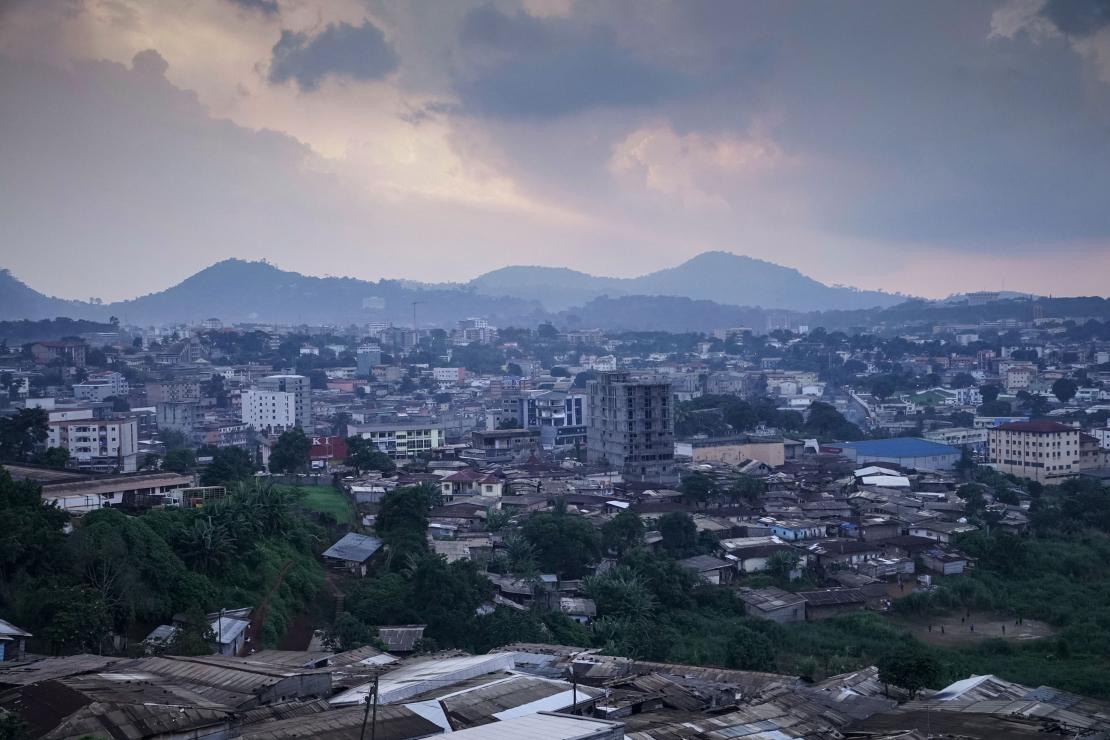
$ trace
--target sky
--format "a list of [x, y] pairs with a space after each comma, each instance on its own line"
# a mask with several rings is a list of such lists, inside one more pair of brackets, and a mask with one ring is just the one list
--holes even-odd
[[706, 250], [723, 250], [778, 262], [826, 282], [933, 297], [974, 290], [1011, 290], [1060, 295], [1110, 295], [1110, 0], [836, 0], [681, 0], [0, 0], [0, 264], [39, 291], [68, 298], [121, 299], [160, 290], [223, 258], [261, 259], [307, 274], [459, 282], [512, 263], [565, 266], [597, 274], [633, 276], [674, 265]]

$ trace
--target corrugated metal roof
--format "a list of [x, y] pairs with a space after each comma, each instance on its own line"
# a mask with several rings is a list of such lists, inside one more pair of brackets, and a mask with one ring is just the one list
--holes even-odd
[[363, 563], [382, 547], [382, 542], [378, 538], [356, 533], [348, 533], [324, 552], [323, 557], [353, 562]]
[[[366, 710], [361, 705], [321, 713], [264, 723], [242, 728], [242, 737], [249, 740], [284, 740], [288, 738], [315, 738], [319, 740], [360, 740]], [[441, 734], [441, 728], [403, 706], [379, 706], [376, 713], [375, 737], [379, 740], [407, 740]], [[370, 736], [368, 727], [366, 737]]]

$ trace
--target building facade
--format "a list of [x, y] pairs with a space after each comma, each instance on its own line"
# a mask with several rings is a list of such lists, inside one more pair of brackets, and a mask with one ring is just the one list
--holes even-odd
[[989, 462], [996, 470], [1045, 483], [1055, 482], [1078, 474], [1080, 470], [1080, 430], [1057, 422], [1040, 420], [1005, 424], [988, 430]]
[[306, 376], [296, 375], [274, 375], [260, 379], [254, 388], [242, 392], [242, 421], [257, 430], [282, 431], [295, 427], [312, 430], [312, 415], [310, 381]]
[[585, 394], [560, 391], [530, 391], [516, 399], [515, 417], [523, 429], [539, 429], [541, 434], [540, 443], [545, 450], [573, 448], [576, 444], [584, 447], [587, 441], [588, 409], [588, 399]]
[[445, 434], [442, 424], [432, 420], [413, 421], [407, 420], [399, 420], [374, 423], [348, 424], [348, 434], [370, 440], [380, 451], [385, 453], [395, 460], [407, 460], [419, 455], [441, 449], [445, 443]]
[[122, 374], [113, 371], [92, 374], [84, 383], [74, 384], [73, 388], [75, 399], [101, 402], [111, 397], [126, 397], [129, 392], [129, 384]]
[[82, 419], [49, 423], [47, 442], [49, 446], [67, 449], [70, 455], [70, 467], [97, 472], [135, 472], [138, 467], [138, 424], [135, 418], [116, 419]]
[[589, 412], [587, 442], [588, 462], [620, 471], [625, 481], [658, 483], [668, 485], [677, 483], [679, 477], [674, 462], [674, 426], [671, 384], [663, 380], [635, 378], [628, 372], [607, 372], [589, 383]]

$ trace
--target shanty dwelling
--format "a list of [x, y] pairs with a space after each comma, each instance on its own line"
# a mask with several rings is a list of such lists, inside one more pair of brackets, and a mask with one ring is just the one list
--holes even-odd
[[596, 604], [592, 599], [581, 597], [561, 597], [559, 600], [560, 611], [575, 621], [585, 625], [592, 621], [597, 616], [597, 609]]
[[0, 619], [0, 662], [18, 660], [22, 659], [25, 653], [26, 640], [31, 637], [31, 633], [27, 632], [4, 620]]
[[736, 570], [735, 564], [731, 561], [721, 559], [706, 555], [698, 555], [678, 561], [677, 565], [687, 570], [692, 571], [711, 584], [720, 585], [730, 583]]
[[382, 546], [382, 542], [377, 538], [356, 533], [348, 533], [324, 552], [323, 556], [326, 562], [332, 567], [348, 570], [359, 577], [364, 577], [368, 574], [369, 562]]
[[[254, 607], [241, 607], [243, 608], [225, 609], [205, 615], [206, 621], [215, 638], [215, 654], [232, 657], [242, 654], [245, 650]], [[158, 653], [175, 638], [180, 630], [189, 626], [188, 616], [182, 612], [173, 616], [172, 625], [162, 625], [156, 628], [144, 640], [144, 645], [149, 653]]]
[[867, 603], [867, 597], [863, 591], [857, 588], [830, 588], [818, 590], [798, 592], [798, 595], [804, 598], [806, 602], [806, 621], [814, 621], [839, 616], [847, 613], [865, 610]]
[[953, 552], [948, 552], [938, 549], [932, 549], [921, 553], [920, 558], [926, 569], [941, 575], [961, 575], [969, 565], [969, 557]]
[[907, 533], [912, 536], [926, 537], [945, 544], [949, 543], [955, 535], [977, 530], [975, 525], [957, 522], [948, 522], [935, 520], [919, 522], [910, 526]]
[[744, 573], [761, 572], [767, 570], [769, 558], [777, 552], [787, 552], [801, 556], [803, 565], [809, 560], [809, 553], [784, 542], [776, 536], [751, 537], [724, 539], [718, 543], [725, 558], [734, 561], [739, 572]]
[[791, 593], [775, 587], [759, 589], [741, 588], [738, 595], [745, 605], [745, 610], [748, 615], [780, 623], [801, 622], [806, 620], [806, 599], [798, 594]]

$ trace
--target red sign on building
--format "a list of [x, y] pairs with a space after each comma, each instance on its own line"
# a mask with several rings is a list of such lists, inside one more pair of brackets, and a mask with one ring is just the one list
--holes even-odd
[[345, 438], [337, 436], [328, 436], [324, 437], [313, 437], [310, 452], [310, 459], [314, 461], [319, 460], [341, 460], [346, 458], [347, 454], [347, 450]]

